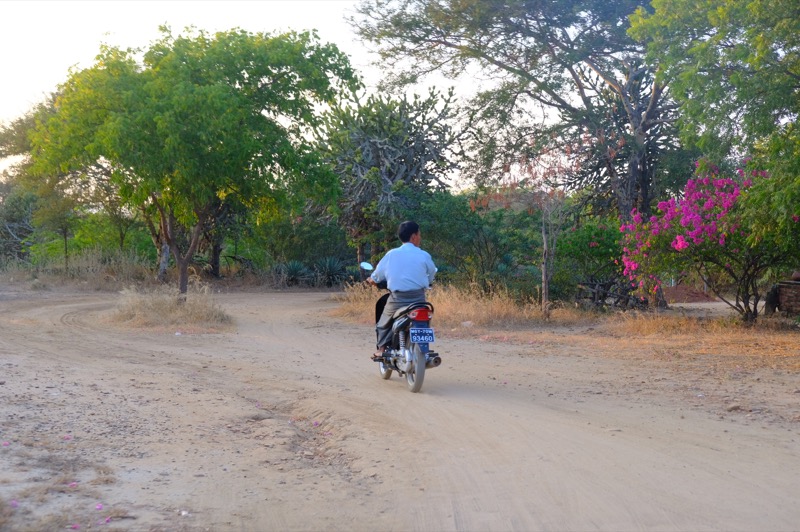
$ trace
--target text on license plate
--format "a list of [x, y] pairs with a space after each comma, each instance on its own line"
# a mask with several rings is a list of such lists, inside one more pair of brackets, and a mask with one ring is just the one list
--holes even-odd
[[410, 328], [410, 341], [416, 343], [432, 343], [435, 341], [434, 332], [433, 328]]

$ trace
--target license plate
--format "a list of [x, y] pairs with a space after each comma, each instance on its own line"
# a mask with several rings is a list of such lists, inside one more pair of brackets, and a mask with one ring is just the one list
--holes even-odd
[[411, 342], [418, 343], [431, 343], [435, 342], [434, 331], [432, 328], [410, 328], [410, 338]]

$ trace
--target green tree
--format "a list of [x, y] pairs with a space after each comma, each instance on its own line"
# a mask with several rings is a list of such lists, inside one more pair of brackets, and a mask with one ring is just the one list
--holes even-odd
[[40, 174], [79, 169], [103, 159], [113, 166], [113, 179], [127, 206], [150, 208], [157, 214], [158, 233], [169, 248], [178, 268], [180, 293], [187, 293], [188, 267], [220, 201], [232, 195], [251, 209], [267, 209], [271, 204], [300, 203], [306, 196], [329, 197], [335, 192], [335, 177], [307, 139], [308, 128], [316, 123], [315, 106], [333, 102], [342, 91], [355, 89], [357, 82], [346, 57], [332, 45], [322, 45], [314, 33], [252, 34], [239, 29], [210, 35], [202, 31], [175, 37], [164, 27], [162, 37], [145, 51], [140, 65], [135, 51], [103, 46], [94, 67], [72, 73], [60, 91], [55, 114], [36, 129], [33, 158]]
[[606, 203], [626, 218], [634, 207], [646, 212], [658, 192], [659, 162], [665, 152], [679, 150], [674, 131], [674, 107], [667, 95], [666, 86], [644, 59], [645, 49], [626, 34], [627, 20], [639, 4], [636, 0], [613, 1], [597, 0], [548, 2], [481, 0], [364, 0], [359, 10], [362, 18], [352, 20], [362, 37], [379, 45], [382, 61], [394, 72], [397, 83], [413, 82], [433, 70], [455, 78], [466, 72], [489, 81], [489, 87], [471, 101], [476, 134], [473, 146], [479, 164], [473, 170], [477, 177], [490, 179], [536, 157], [556, 155], [569, 160], [566, 181], [576, 188], [593, 187], [596, 197], [608, 199]]
[[697, 143], [710, 155], [721, 157], [730, 153], [751, 153], [757, 160], [757, 165], [769, 172], [770, 179], [758, 182], [747, 194], [745, 213], [752, 225], [752, 238], [772, 238], [768, 233], [779, 231], [778, 243], [782, 246], [797, 237], [797, 226], [793, 216], [800, 216], [800, 138], [796, 124], [800, 108], [800, 4], [793, 0], [653, 0], [653, 11], [640, 9], [632, 19], [631, 35], [649, 42], [649, 56], [661, 64], [660, 79], [669, 84], [674, 95], [681, 105], [681, 125], [685, 137]]
[[33, 215], [38, 198], [31, 192], [26, 190], [15, 181], [7, 179], [0, 181], [0, 260], [26, 260], [28, 256], [27, 246], [30, 238], [34, 232]]
[[36, 226], [52, 231], [59, 236], [63, 244], [64, 270], [65, 274], [69, 274], [69, 239], [81, 215], [78, 202], [73, 194], [57, 183], [51, 183], [51, 188], [40, 188], [38, 205], [33, 215], [33, 221]]
[[388, 222], [395, 223], [401, 212], [413, 209], [432, 188], [443, 189], [445, 175], [455, 167], [453, 152], [456, 136], [451, 124], [454, 114], [451, 94], [443, 97], [432, 90], [427, 97], [395, 98], [372, 95], [365, 102], [336, 106], [326, 116], [324, 128], [320, 133], [320, 141], [325, 158], [329, 161], [338, 177], [342, 193], [338, 201], [335, 216], [340, 225], [345, 228], [352, 244], [356, 247], [359, 262], [366, 259], [364, 248]]
[[800, 101], [797, 96], [800, 89], [800, 5], [791, 0], [652, 0], [652, 12], [641, 7], [632, 18], [631, 35], [648, 42], [649, 56], [660, 63], [659, 78], [669, 84], [675, 97], [681, 104], [681, 123], [687, 136], [700, 142], [705, 151], [716, 154], [731, 147], [749, 147], [787, 122], [795, 120], [800, 109]]
[[[42, 197], [35, 204], [44, 212], [36, 213], [36, 219], [45, 227], [56, 225], [56, 231], [63, 237], [68, 237], [71, 229], [64, 226], [72, 226], [77, 213], [58, 210], [82, 208], [105, 211], [116, 231], [120, 251], [124, 248], [126, 234], [136, 222], [135, 212], [126, 207], [119, 195], [118, 187], [112, 179], [113, 168], [104, 160], [65, 173], [57, 172], [53, 175], [43, 176], [32, 173], [31, 162], [31, 137], [38, 123], [46, 122], [55, 112], [56, 95], [53, 95], [26, 114], [0, 129], [0, 157], [18, 156], [22, 159], [11, 168], [8, 179], [13, 179], [18, 186]], [[65, 259], [68, 260], [67, 249], [65, 242]]]

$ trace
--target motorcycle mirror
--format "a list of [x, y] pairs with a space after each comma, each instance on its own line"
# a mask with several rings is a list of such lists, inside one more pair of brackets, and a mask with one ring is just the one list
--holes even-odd
[[372, 265], [370, 263], [366, 262], [361, 262], [360, 265], [361, 268], [366, 271], [371, 271], [374, 269]]

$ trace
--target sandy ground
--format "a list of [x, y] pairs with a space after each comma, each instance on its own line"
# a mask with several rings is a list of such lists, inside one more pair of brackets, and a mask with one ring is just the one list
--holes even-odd
[[437, 329], [437, 349], [445, 359], [442, 367], [428, 371], [422, 393], [411, 394], [396, 376], [384, 382], [369, 357], [374, 333], [368, 325], [341, 324], [327, 314], [336, 303], [323, 293], [225, 294], [218, 299], [235, 319], [235, 331], [217, 334], [129, 331], [106, 323], [116, 295], [98, 294], [0, 291], [0, 530], [323, 530], [518, 531], [655, 530], [787, 531], [800, 529], [800, 377], [795, 366], [699, 368], [697, 358], [678, 360], [666, 351], [634, 348], [630, 339], [604, 339], [591, 327], [546, 330], [523, 341], [508, 342], [495, 335], [477, 339]]

